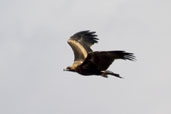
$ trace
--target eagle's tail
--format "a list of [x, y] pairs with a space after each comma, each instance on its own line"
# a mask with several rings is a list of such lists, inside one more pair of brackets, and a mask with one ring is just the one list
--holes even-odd
[[115, 55], [116, 59], [121, 59], [134, 61], [135, 59], [136, 61], [135, 57], [133, 53], [129, 53], [124, 51], [109, 51]]

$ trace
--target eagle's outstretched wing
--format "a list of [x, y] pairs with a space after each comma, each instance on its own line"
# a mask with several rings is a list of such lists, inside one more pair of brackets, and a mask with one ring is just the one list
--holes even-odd
[[89, 52], [88, 56], [83, 63], [82, 65], [81, 63], [81, 67], [85, 69], [91, 68], [92, 66], [96, 68], [96, 69], [100, 71], [107, 70], [107, 69], [112, 63], [115, 59], [119, 59], [130, 60], [132, 61], [135, 60], [135, 55], [134, 57], [133, 53], [129, 53], [124, 51], [98, 51], [90, 53]]
[[99, 42], [97, 41], [98, 39], [96, 34], [95, 36], [95, 32], [86, 31], [82, 31], [80, 32], [79, 32], [75, 34], [72, 36], [71, 37], [68, 41], [68, 42], [72, 49], [74, 53], [74, 60], [73, 67], [77, 67], [79, 65], [84, 61], [88, 54], [88, 53], [92, 52], [91, 48], [90, 48], [93, 44]]

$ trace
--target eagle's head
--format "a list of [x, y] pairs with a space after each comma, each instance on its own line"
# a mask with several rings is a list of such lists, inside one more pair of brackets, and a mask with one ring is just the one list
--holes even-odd
[[65, 71], [70, 71], [75, 72], [75, 69], [73, 67], [69, 66], [63, 69]]

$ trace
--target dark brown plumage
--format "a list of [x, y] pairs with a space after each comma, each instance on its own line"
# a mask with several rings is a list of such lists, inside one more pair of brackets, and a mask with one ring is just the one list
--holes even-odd
[[135, 55], [134, 57], [133, 53], [129, 53], [124, 51], [95, 51], [93, 52], [91, 48], [90, 48], [93, 44], [98, 42], [98, 39], [96, 34], [95, 36], [95, 32], [86, 31], [82, 31], [73, 35], [68, 41], [69, 44], [73, 50], [75, 56], [73, 65], [68, 67], [65, 69], [63, 70], [75, 72], [86, 76], [91, 75], [99, 75], [107, 78], [108, 76], [106, 75], [112, 75], [121, 78], [118, 74], [112, 72], [107, 70], [114, 60], [118, 59], [131, 60], [131, 61], [135, 60]]

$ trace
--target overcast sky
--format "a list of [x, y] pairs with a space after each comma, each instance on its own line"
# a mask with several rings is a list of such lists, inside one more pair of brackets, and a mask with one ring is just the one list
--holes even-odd
[[[0, 3], [0, 113], [3, 114], [171, 114], [171, 74], [170, 70], [171, 64], [171, 13], [171, 0], [80, 0], [1, 0]], [[74, 57], [71, 49], [67, 43], [68, 38], [75, 33], [83, 30], [87, 30], [96, 31], [99, 39], [99, 43], [93, 46], [93, 50], [123, 50], [135, 53], [137, 60], [136, 62], [117, 60], [110, 66], [110, 70], [121, 75], [125, 79], [120, 79], [113, 77], [105, 78], [96, 76], [88, 77], [82, 76], [76, 73], [68, 72], [64, 72], [63, 68], [72, 65]]]

